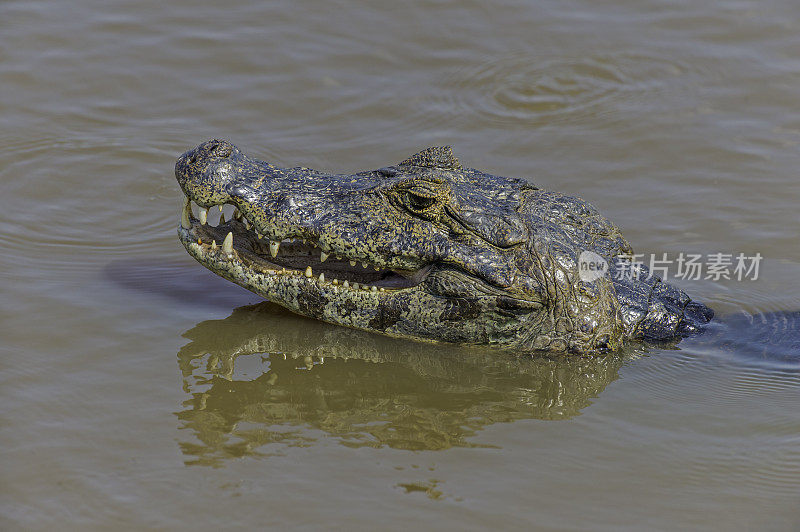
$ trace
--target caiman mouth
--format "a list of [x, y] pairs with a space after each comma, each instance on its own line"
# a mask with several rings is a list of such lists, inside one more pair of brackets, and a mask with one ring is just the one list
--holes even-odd
[[412, 289], [424, 281], [434, 265], [428, 265], [415, 271], [383, 269], [362, 257], [354, 257], [347, 249], [323, 251], [318, 243], [307, 238], [289, 237], [279, 242], [270, 240], [255, 229], [255, 224], [234, 206], [232, 219], [225, 221], [222, 204], [217, 206], [220, 212], [220, 222], [215, 226], [210, 224], [209, 209], [193, 205], [191, 199], [185, 196], [181, 214], [180, 237], [186, 249], [202, 263], [217, 273], [217, 268], [211, 266], [238, 260], [240, 268], [254, 275], [266, 275], [278, 281], [282, 276], [285, 280], [303, 278], [321, 288], [339, 290], [351, 290], [378, 294]]

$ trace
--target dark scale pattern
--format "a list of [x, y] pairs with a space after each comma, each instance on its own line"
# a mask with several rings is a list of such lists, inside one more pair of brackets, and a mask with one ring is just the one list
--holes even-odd
[[[521, 179], [500, 177], [463, 167], [448, 147], [430, 147], [396, 165], [350, 175], [327, 174], [302, 167], [285, 169], [248, 157], [227, 141], [213, 140], [183, 154], [176, 163], [176, 178], [187, 197], [202, 207], [234, 204], [243, 218], [213, 229], [188, 215], [178, 233], [189, 253], [214, 272], [300, 314], [347, 326], [423, 340], [496, 345], [520, 351], [595, 353], [616, 349], [628, 338], [668, 339], [695, 334], [711, 319], [712, 311], [659, 279], [618, 280], [613, 277], [614, 257], [632, 254], [632, 249], [619, 230], [582, 199], [540, 189]], [[342, 271], [315, 258], [313, 275], [304, 275], [304, 245], [338, 258], [341, 265], [353, 260], [350, 276], [355, 270], [410, 280], [404, 286], [351, 285], [331, 280]], [[610, 274], [588, 282], [580, 279], [578, 260], [582, 251], [594, 252], [611, 264]], [[269, 261], [270, 242], [282, 242], [287, 270]], [[233, 248], [223, 252], [218, 245], [229, 232], [233, 235]], [[321, 269], [326, 279], [315, 277]]]

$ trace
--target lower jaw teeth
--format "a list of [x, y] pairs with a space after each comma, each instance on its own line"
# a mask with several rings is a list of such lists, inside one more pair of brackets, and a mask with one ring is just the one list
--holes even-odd
[[[360, 284], [356, 282], [351, 283], [346, 280], [341, 282], [337, 279], [332, 279], [329, 283], [335, 286], [373, 292], [385, 292], [385, 288]], [[311, 266], [308, 266], [305, 271], [287, 270], [283, 267], [279, 270], [273, 269], [264, 269], [263, 272], [272, 275], [280, 274], [303, 275], [310, 280], [314, 277]], [[187, 196], [181, 214], [181, 227], [186, 230], [191, 229], [191, 201]], [[229, 231], [222, 242], [221, 249], [230, 259], [233, 255], [233, 232]], [[202, 226], [208, 223], [208, 208], [199, 208], [198, 220]], [[251, 223], [236, 209], [231, 219], [241, 221], [249, 231]], [[272, 241], [269, 246], [270, 255], [274, 258], [278, 255], [280, 242]], [[210, 249], [216, 252], [219, 248], [215, 239], [211, 239]], [[329, 256], [326, 252], [320, 252], [320, 262], [324, 262]], [[318, 279], [321, 284], [326, 281], [324, 272], [319, 274]], [[349, 260], [350, 266], [357, 266], [357, 261]], [[220, 218], [220, 224], [225, 223], [223, 214]], [[197, 245], [203, 245], [202, 239], [198, 238]], [[256, 233], [259, 240], [264, 236]], [[362, 267], [367, 268], [367, 264], [362, 262]], [[373, 266], [374, 270], [379, 271], [379, 267]], [[341, 260], [341, 256], [336, 256], [337, 260]]]
[[226, 236], [223, 242], [222, 249], [223, 253], [232, 254], [233, 250], [233, 235], [230, 231]]

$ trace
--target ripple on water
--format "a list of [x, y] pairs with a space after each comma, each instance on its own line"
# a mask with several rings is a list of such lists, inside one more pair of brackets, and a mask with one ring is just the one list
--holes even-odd
[[[649, 356], [627, 365], [619, 378], [627, 396], [640, 397], [639, 406], [630, 408], [619, 417], [618, 413], [602, 420], [629, 429], [629, 438], [640, 438], [646, 434], [658, 434], [656, 451], [667, 462], [679, 455], [690, 457], [685, 463], [676, 465], [688, 489], [706, 489], [710, 485], [756, 485], [764, 497], [783, 497], [795, 490], [799, 469], [797, 460], [798, 426], [794, 409], [800, 395], [800, 365], [796, 354], [793, 364], [774, 360], [751, 360], [744, 336], [757, 337], [759, 332], [757, 327], [751, 330], [728, 332], [743, 337], [741, 345], [724, 346], [725, 335], [712, 331], [709, 337], [686, 340], [675, 350], [651, 348]], [[729, 330], [743, 325], [732, 323]]]
[[0, 167], [0, 210], [5, 230], [0, 235], [0, 244], [5, 249], [4, 258], [22, 268], [28, 264], [52, 270], [81, 268], [90, 254], [107, 254], [109, 258], [117, 252], [143, 251], [151, 247], [155, 239], [174, 230], [178, 207], [174, 181], [169, 173], [174, 155], [165, 153], [163, 146], [132, 141], [116, 142], [112, 139], [76, 135], [69, 138], [42, 135], [36, 138], [22, 139], [4, 139], [0, 154], [7, 163]]
[[[800, 388], [800, 312], [784, 311], [751, 314], [743, 311], [716, 317], [704, 334], [685, 339], [676, 346], [675, 350], [653, 349], [649, 362], [641, 365], [628, 378], [646, 387], [649, 395], [666, 400], [675, 400], [674, 392], [688, 381], [701, 378], [704, 373], [710, 379], [725, 378], [724, 387], [704, 401], [716, 404], [730, 404], [740, 401], [745, 397], [765, 397], [786, 392], [797, 392]], [[690, 401], [689, 396], [682, 396], [681, 400]], [[697, 394], [704, 394], [704, 390], [697, 390]]]
[[500, 58], [490, 58], [476, 65], [457, 70], [445, 79], [446, 97], [443, 103], [453, 107], [455, 113], [471, 115], [477, 113], [487, 120], [501, 125], [595, 121], [598, 117], [646, 102], [650, 109], [654, 106], [659, 107], [659, 95], [668, 89], [672, 97], [681, 92], [674, 85], [683, 85], [694, 73], [686, 63], [653, 54], [608, 53], [582, 57], [542, 57], [525, 54], [515, 54]]

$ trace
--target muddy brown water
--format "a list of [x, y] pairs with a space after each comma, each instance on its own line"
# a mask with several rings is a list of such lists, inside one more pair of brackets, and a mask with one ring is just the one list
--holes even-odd
[[226, 137], [250, 154], [284, 166], [304, 165], [330, 171], [358, 171], [398, 162], [424, 146], [450, 144], [464, 164], [585, 197], [618, 224], [639, 253], [762, 254], [758, 280], [679, 279], [674, 282], [725, 316], [800, 309], [800, 179], [800, 8], [794, 0], [694, 2], [686, 0], [386, 2], [198, 2], [6, 0], [0, 4], [0, 363], [0, 523], [4, 530], [331, 528], [347, 529], [750, 530], [800, 530], [800, 376], [798, 358], [752, 344], [696, 339], [671, 348], [633, 346], [622, 353], [595, 359], [534, 359], [482, 350], [414, 344], [334, 327], [292, 315], [208, 273], [185, 253], [175, 235], [180, 195], [171, 170], [178, 154], [211, 137]]

